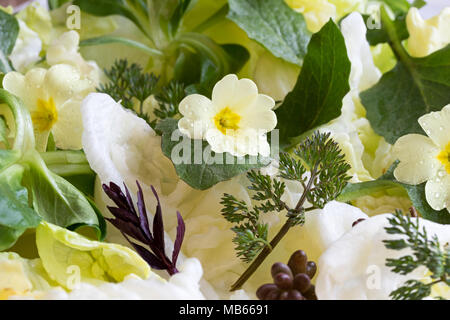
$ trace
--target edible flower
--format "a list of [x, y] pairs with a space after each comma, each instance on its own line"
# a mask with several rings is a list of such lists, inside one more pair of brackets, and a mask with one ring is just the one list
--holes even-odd
[[432, 112], [419, 118], [419, 123], [429, 137], [418, 134], [409, 134], [398, 139], [393, 150], [400, 163], [394, 172], [395, 178], [401, 182], [413, 185], [421, 184], [427, 181], [425, 188], [426, 198], [430, 206], [435, 210], [441, 210], [445, 208], [450, 211], [450, 105], [448, 105], [439, 112]]
[[267, 157], [271, 151], [267, 139], [266, 134], [274, 129], [277, 123], [277, 119], [273, 109], [275, 102], [271, 97], [258, 93], [258, 89], [255, 83], [248, 79], [238, 79], [236, 75], [231, 74], [226, 76], [215, 85], [212, 94], [212, 101], [204, 96], [197, 94], [190, 95], [181, 102], [179, 107], [180, 113], [184, 116], [178, 123], [180, 131], [192, 139], [205, 139], [210, 145], [213, 152], [220, 153], [227, 152], [237, 157], [248, 155], [256, 156], [260, 154]]

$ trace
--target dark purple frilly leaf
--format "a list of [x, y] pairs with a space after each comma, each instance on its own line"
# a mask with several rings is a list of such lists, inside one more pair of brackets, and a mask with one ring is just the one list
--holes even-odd
[[185, 233], [185, 224], [183, 219], [180, 213], [178, 211], [177, 214], [177, 218], [178, 222], [177, 229], [177, 233], [173, 251], [172, 256], [172, 261], [173, 265], [176, 265], [179, 253], [181, 248]]
[[156, 211], [154, 216], [153, 225], [153, 236], [156, 246], [160, 248], [165, 248], [164, 233], [164, 226], [162, 216], [162, 211], [160, 201], [156, 191], [153, 186], [151, 188], [154, 195], [157, 200], [157, 204]]

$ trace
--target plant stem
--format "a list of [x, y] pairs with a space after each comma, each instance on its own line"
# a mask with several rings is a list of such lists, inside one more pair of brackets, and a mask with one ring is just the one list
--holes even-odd
[[227, 15], [229, 8], [228, 4], [225, 4], [217, 11], [211, 16], [194, 28], [193, 32], [196, 32], [201, 33], [206, 30], [208, 29], [220, 21]]
[[[293, 226], [292, 222], [292, 218], [289, 218], [280, 230], [275, 236], [270, 243], [270, 246], [265, 246], [261, 252], [250, 265], [246, 270], [239, 278], [231, 287], [230, 291], [234, 291], [240, 289], [245, 283], [254, 273], [284, 237]], [[294, 211], [301, 214], [306, 198], [307, 194], [311, 188], [315, 179], [317, 174], [318, 164], [316, 164], [311, 172], [311, 176], [305, 189], [302, 194], [302, 195], [295, 208]]]

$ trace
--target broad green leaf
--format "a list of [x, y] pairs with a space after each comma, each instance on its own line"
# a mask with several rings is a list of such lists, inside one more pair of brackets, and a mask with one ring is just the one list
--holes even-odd
[[[25, 231], [30, 228], [35, 228], [39, 223], [41, 219], [34, 210], [29, 207], [28, 202], [28, 193], [26, 188], [21, 185], [24, 169], [21, 165], [13, 165], [0, 172], [0, 251], [10, 248]], [[1, 155], [0, 154], [0, 160], [5, 156]]]
[[172, 15], [170, 19], [168, 27], [170, 35], [173, 37], [176, 35], [181, 24], [184, 16], [188, 10], [196, 1], [188, 0], [178, 0], [178, 3], [174, 10]]
[[101, 223], [97, 214], [83, 193], [63, 178], [55, 174], [49, 170], [42, 159], [37, 153], [27, 157], [26, 162], [29, 168], [26, 178], [26, 183], [31, 191], [32, 195], [33, 206], [36, 211], [44, 220], [53, 224], [73, 230], [83, 226], [89, 226], [98, 230], [98, 237], [103, 239], [104, 235], [100, 227]]
[[376, 180], [354, 184], [350, 183], [345, 187], [338, 199], [340, 201], [345, 202], [353, 200], [363, 196], [370, 195], [383, 190], [395, 188], [402, 188], [405, 190], [413, 205], [419, 212], [423, 218], [442, 224], [450, 224], [450, 213], [445, 209], [440, 211], [436, 211], [431, 208], [426, 200], [425, 191], [425, 183], [418, 185], [410, 185], [402, 183], [396, 180], [393, 173], [398, 163], [397, 161], [388, 171], [388, 172]]
[[[174, 164], [177, 173], [179, 177], [193, 188], [201, 190], [205, 190], [222, 181], [228, 180], [238, 175], [253, 169], [261, 168], [270, 164], [270, 159], [261, 157], [253, 158], [248, 157], [242, 158], [237, 158], [229, 154], [216, 154], [213, 152], [204, 152], [210, 146], [206, 141], [196, 140], [189, 140], [186, 146], [189, 153], [185, 154], [183, 150], [179, 152], [175, 152], [176, 155], [186, 159], [186, 163]], [[164, 154], [173, 162], [172, 153], [177, 146], [179, 147], [182, 140], [178, 141], [172, 141], [172, 135], [178, 128], [178, 121], [174, 119], [166, 119], [158, 122], [157, 130], [162, 132], [162, 149]], [[204, 155], [198, 161], [198, 165], [196, 160], [199, 153]], [[221, 163], [212, 163], [214, 159], [220, 159]]]
[[342, 101], [345, 96], [350, 91], [349, 80], [351, 64], [348, 58], [344, 38], [335, 23], [330, 20], [320, 31], [312, 36], [300, 75], [294, 88], [286, 97], [283, 103], [276, 111], [280, 133], [280, 141], [282, 146], [288, 146], [292, 144], [291, 139], [299, 136], [306, 132], [337, 118], [341, 113]]
[[450, 45], [424, 58], [414, 58], [408, 55], [397, 35], [395, 26], [382, 8], [382, 20], [385, 24], [392, 43], [392, 48], [398, 59], [398, 63], [394, 69], [384, 75], [376, 85], [361, 94], [361, 100], [367, 111], [367, 117], [376, 133], [384, 137], [392, 145], [399, 137], [411, 133], [424, 133], [418, 122], [418, 118], [433, 111], [439, 111], [450, 102]]
[[303, 59], [306, 53], [307, 46], [310, 38], [310, 33], [307, 29], [306, 23], [302, 14], [296, 12], [287, 5], [284, 1], [276, 0], [229, 0], [229, 5], [230, 9], [227, 17], [237, 24], [241, 28], [245, 31], [250, 38], [257, 41], [267, 49], [275, 56], [298, 65], [302, 65]]
[[10, 62], [9, 57], [13, 49], [17, 39], [19, 31], [19, 25], [17, 19], [13, 16], [2, 10], [0, 10], [0, 71], [4, 73], [11, 72], [13, 68]]

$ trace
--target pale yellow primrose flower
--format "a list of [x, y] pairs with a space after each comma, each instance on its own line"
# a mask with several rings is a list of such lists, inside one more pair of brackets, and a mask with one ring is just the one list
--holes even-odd
[[407, 21], [407, 26], [410, 37], [408, 41], [408, 49], [410, 54], [415, 57], [423, 57], [429, 55], [434, 52], [441, 49], [450, 43], [450, 7], [447, 7], [438, 15], [425, 21], [421, 16], [419, 10], [416, 8], [411, 8], [408, 13], [406, 23]]
[[258, 89], [255, 83], [248, 79], [238, 79], [236, 75], [227, 75], [214, 86], [211, 100], [199, 94], [188, 95], [180, 104], [179, 111], [185, 117], [180, 120], [178, 125], [181, 132], [192, 139], [205, 139], [210, 145], [213, 152], [220, 153], [227, 152], [235, 156], [254, 155], [260, 154], [267, 157], [270, 153], [270, 147], [267, 141], [266, 134], [276, 128], [277, 120], [273, 109], [275, 102], [271, 97], [258, 93]]
[[50, 131], [53, 133], [56, 145], [62, 149], [81, 149], [82, 122], [80, 108], [82, 100], [86, 95], [94, 90], [94, 89], [89, 79], [81, 79], [81, 76], [77, 69], [69, 65], [64, 64], [60, 64], [52, 67], [48, 70], [41, 68], [35, 68], [23, 75], [17, 72], [11, 72], [5, 75], [3, 82], [3, 87], [7, 90], [21, 99], [30, 111], [36, 135], [38, 148], [41, 150], [45, 148]]
[[450, 105], [448, 105], [439, 112], [432, 112], [419, 118], [419, 123], [429, 137], [417, 134], [408, 134], [398, 139], [394, 147], [393, 152], [400, 161], [399, 165], [394, 172], [396, 179], [404, 183], [415, 185], [420, 184], [427, 181], [425, 189], [427, 202], [435, 210], [441, 210], [445, 208], [450, 211]]

